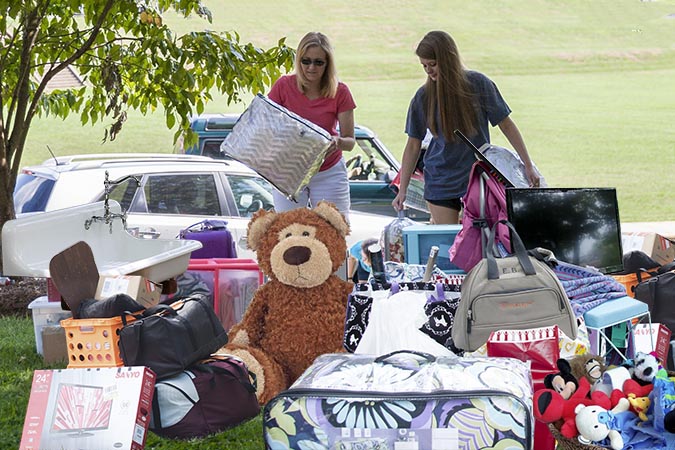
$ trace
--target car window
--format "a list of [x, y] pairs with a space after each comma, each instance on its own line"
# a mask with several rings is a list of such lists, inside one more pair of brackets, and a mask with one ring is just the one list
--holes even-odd
[[221, 143], [223, 142], [223, 139], [212, 139], [210, 140], [206, 140], [204, 141], [201, 154], [215, 159], [223, 159], [224, 157], [220, 150]]
[[[122, 211], [129, 211], [132, 202], [137, 191], [140, 186], [141, 175], [136, 175], [136, 176], [125, 179], [118, 184], [114, 184], [110, 189], [109, 195], [109, 199], [117, 201], [120, 204]], [[105, 194], [104, 194], [97, 200], [101, 201], [104, 200]]]
[[381, 157], [374, 143], [371, 139], [357, 139], [356, 144], [351, 152], [345, 153], [348, 175], [350, 180], [376, 181], [384, 181], [388, 172], [396, 170]]
[[236, 204], [240, 216], [245, 217], [250, 217], [255, 212], [262, 208], [269, 210], [273, 208], [272, 185], [264, 179], [260, 177], [237, 175], [228, 175], [228, 179]]
[[55, 184], [55, 180], [49, 179], [44, 177], [27, 174], [20, 174], [17, 179], [13, 196], [16, 213], [40, 212], [45, 211], [50, 195]]
[[158, 214], [201, 215], [222, 215], [215, 181], [212, 174], [164, 174], [160, 175], [148, 175], [143, 188], [143, 191], [148, 212]]

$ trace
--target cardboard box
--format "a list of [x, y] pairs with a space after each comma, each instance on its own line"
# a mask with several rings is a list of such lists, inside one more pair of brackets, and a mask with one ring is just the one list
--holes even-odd
[[121, 293], [126, 294], [133, 298], [140, 304], [146, 308], [158, 304], [161, 296], [162, 287], [140, 276], [124, 275], [126, 276], [100, 276], [95, 296], [96, 299], [101, 300]]
[[636, 232], [632, 233], [622, 233], [622, 246], [624, 254], [634, 250], [638, 250], [643, 252], [662, 265], [672, 262], [675, 258], [675, 243], [664, 237], [656, 233], [650, 232]]
[[121, 367], [115, 368], [48, 370], [35, 370], [20, 445], [21, 450], [54, 449], [58, 448], [136, 450], [144, 448], [152, 408], [155, 380], [155, 374], [147, 367]]
[[64, 362], [68, 360], [68, 355], [65, 331], [61, 326], [53, 325], [51, 326], [46, 326], [42, 328], [43, 356], [44, 362], [47, 364], [51, 364], [60, 362]]
[[44, 355], [43, 344], [42, 329], [46, 326], [59, 325], [61, 320], [72, 317], [72, 311], [63, 310], [60, 303], [56, 302], [49, 302], [47, 296], [41, 296], [32, 301], [28, 306], [31, 311], [33, 322], [37, 354]]
[[[636, 352], [648, 353], [655, 351], [662, 364], [666, 365], [670, 346], [670, 340], [671, 332], [664, 324], [658, 323], [652, 323], [650, 331], [650, 324], [636, 324], [634, 329], [635, 347]], [[650, 337], [651, 330], [651, 339]]]

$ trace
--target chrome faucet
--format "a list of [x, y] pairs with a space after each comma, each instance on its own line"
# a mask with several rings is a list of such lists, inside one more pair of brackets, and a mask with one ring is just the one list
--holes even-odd
[[125, 231], [127, 228], [126, 222], [127, 212], [125, 211], [121, 214], [110, 212], [109, 203], [109, 197], [111, 186], [118, 185], [129, 179], [133, 179], [139, 187], [140, 185], [140, 180], [138, 177], [131, 175], [126, 176], [114, 182], [109, 181], [109, 173], [106, 169], [105, 173], [104, 186], [104, 216], [92, 216], [91, 218], [86, 220], [84, 226], [86, 231], [90, 229], [92, 223], [101, 221], [109, 225], [110, 232], [112, 235], [113, 220], [119, 218], [122, 222]]

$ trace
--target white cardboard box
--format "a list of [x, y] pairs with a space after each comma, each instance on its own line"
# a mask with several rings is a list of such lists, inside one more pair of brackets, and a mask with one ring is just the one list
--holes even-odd
[[37, 354], [44, 355], [43, 349], [42, 330], [45, 326], [49, 326], [60, 325], [61, 320], [72, 317], [72, 312], [63, 310], [60, 302], [49, 302], [47, 296], [41, 296], [32, 301], [28, 306], [31, 311], [33, 321]]
[[139, 450], [144, 448], [152, 408], [155, 380], [155, 374], [147, 367], [117, 367], [112, 368], [49, 370], [35, 370], [19, 450], [57, 449], [100, 450]]
[[121, 293], [129, 295], [141, 305], [146, 308], [153, 306], [159, 303], [162, 289], [161, 286], [150, 281], [141, 276], [124, 275], [122, 276], [101, 276], [98, 283], [95, 298], [101, 300]]

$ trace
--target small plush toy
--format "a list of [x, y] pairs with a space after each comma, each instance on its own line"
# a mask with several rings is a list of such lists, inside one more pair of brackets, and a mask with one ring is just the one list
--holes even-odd
[[579, 434], [578, 438], [579, 442], [587, 445], [597, 443], [609, 438], [611, 448], [615, 450], [619, 450], [623, 448], [624, 444], [622, 435], [616, 427], [618, 426], [615, 419], [616, 414], [627, 411], [629, 407], [628, 399], [622, 398], [616, 406], [609, 411], [605, 408], [598, 405], [588, 405], [579, 404], [575, 409], [576, 416], [575, 420], [577, 429]]
[[649, 397], [638, 397], [633, 393], [629, 393], [627, 396], [630, 406], [630, 410], [636, 413], [641, 421], [648, 421], [647, 412], [650, 405], [650, 401]]
[[640, 384], [644, 386], [653, 384], [653, 380], [657, 373], [662, 367], [659, 360], [654, 352], [649, 353], [637, 352], [628, 368], [632, 378]]
[[606, 369], [603, 358], [599, 356], [591, 354], [585, 354], [581, 355], [577, 355], [568, 360], [571, 367], [571, 372], [577, 379], [586, 378], [592, 386], [601, 382], [603, 374]]
[[314, 209], [300, 208], [280, 213], [259, 210], [248, 223], [247, 246], [256, 251], [258, 264], [269, 280], [258, 288], [242, 320], [229, 331], [229, 343], [222, 351], [239, 356], [257, 376], [259, 403], [264, 404], [280, 391], [286, 388], [307, 369], [318, 355], [341, 351], [347, 297], [353, 288], [352, 283], [340, 279], [334, 273], [346, 260], [347, 247], [345, 237], [349, 232], [349, 225], [332, 203], [321, 201]]
[[578, 388], [578, 382], [576, 377], [571, 372], [571, 367], [569, 363], [566, 359], [560, 358], [555, 362], [560, 372], [546, 375], [543, 382], [546, 388], [551, 389], [560, 394], [562, 398], [566, 400], [570, 398]]

